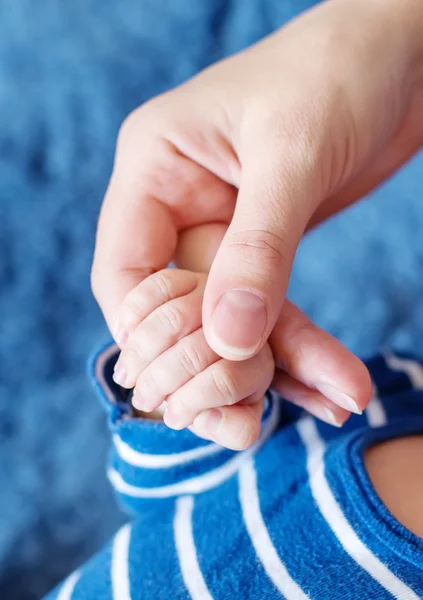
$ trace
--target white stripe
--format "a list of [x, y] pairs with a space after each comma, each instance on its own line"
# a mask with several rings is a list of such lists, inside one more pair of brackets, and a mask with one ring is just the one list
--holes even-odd
[[198, 563], [192, 527], [192, 516], [194, 501], [192, 496], [186, 496], [178, 499], [174, 521], [174, 534], [176, 547], [181, 571], [184, 582], [192, 600], [213, 600], [207, 588]]
[[253, 545], [258, 556], [267, 574], [277, 588], [284, 596], [288, 600], [307, 600], [308, 597], [291, 577], [286, 568], [279, 557], [270, 537], [261, 513], [258, 493], [257, 488], [256, 475], [253, 460], [251, 458], [241, 469], [239, 475], [239, 489], [240, 499], [244, 520]]
[[373, 384], [373, 388], [372, 397], [368, 406], [365, 412], [369, 426], [373, 428], [383, 426], [387, 424], [387, 417], [385, 409], [378, 395], [377, 387]]
[[65, 580], [57, 597], [57, 600], [71, 600], [74, 589], [80, 577], [80, 571], [75, 571]]
[[188, 494], [197, 494], [213, 488], [219, 485], [234, 475], [247, 460], [252, 457], [271, 435], [278, 423], [280, 408], [279, 401], [275, 401], [272, 407], [272, 412], [268, 419], [265, 423], [260, 436], [257, 442], [247, 450], [238, 453], [224, 464], [217, 468], [198, 476], [165, 486], [148, 488], [139, 487], [130, 484], [123, 479], [120, 473], [113, 469], [109, 469], [108, 474], [109, 479], [114, 487], [119, 493], [138, 498], [162, 498], [179, 495]]
[[385, 353], [384, 358], [388, 367], [393, 370], [404, 372], [408, 377], [413, 387], [418, 390], [423, 390], [423, 367], [416, 361], [399, 357], [391, 353]]
[[134, 466], [149, 469], [164, 469], [184, 464], [222, 452], [225, 448], [217, 444], [213, 443], [202, 446], [178, 453], [170, 454], [148, 454], [137, 451], [121, 439], [116, 433], [113, 437], [114, 444], [119, 455], [124, 461]]
[[128, 554], [131, 535], [131, 524], [126, 524], [119, 530], [114, 539], [112, 552], [111, 571], [111, 578], [113, 598], [115, 600], [131, 600], [129, 573], [129, 558]]
[[107, 362], [115, 353], [119, 351], [119, 347], [115, 344], [113, 344], [105, 349], [98, 357], [95, 364], [95, 376], [101, 387], [108, 399], [112, 404], [116, 404], [115, 398], [108, 384], [105, 379], [104, 374], [104, 367]]
[[418, 596], [403, 582], [390, 571], [370, 550], [359, 538], [345, 517], [330, 488], [324, 472], [324, 463], [323, 459], [325, 448], [324, 444], [318, 433], [315, 423], [312, 418], [305, 418], [297, 423], [297, 428], [308, 453], [307, 466], [312, 494], [323, 516], [345, 550], [354, 561], [359, 565], [384, 588], [399, 600], [419, 600]]

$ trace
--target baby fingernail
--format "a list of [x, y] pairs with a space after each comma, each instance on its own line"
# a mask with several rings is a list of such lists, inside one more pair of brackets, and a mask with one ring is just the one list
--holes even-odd
[[118, 362], [115, 367], [114, 371], [113, 376], [114, 381], [119, 385], [124, 386], [127, 378], [127, 372], [125, 368]]
[[164, 422], [169, 428], [177, 430], [183, 429], [184, 427], [180, 418], [177, 414], [174, 414], [170, 405], [169, 404], [163, 416], [163, 420]]
[[146, 404], [144, 400], [138, 391], [135, 389], [132, 396], [132, 403], [135, 408], [142, 411], [147, 412], [147, 409]]
[[146, 412], [150, 412], [154, 410], [156, 406], [157, 402], [152, 402], [144, 398], [137, 389], [135, 389], [132, 398], [132, 403], [135, 408], [141, 411]]
[[218, 431], [223, 421], [223, 416], [222, 412], [218, 409], [213, 408], [213, 409], [204, 410], [194, 419], [193, 424], [194, 428], [201, 434], [216, 434]]
[[122, 346], [127, 342], [128, 338], [128, 333], [126, 329], [117, 322], [114, 328], [113, 333], [115, 341], [121, 346]]
[[351, 412], [356, 414], [361, 415], [363, 411], [359, 408], [357, 404], [352, 398], [335, 387], [329, 384], [324, 383], [316, 384], [316, 387], [320, 393], [333, 402], [339, 406]]

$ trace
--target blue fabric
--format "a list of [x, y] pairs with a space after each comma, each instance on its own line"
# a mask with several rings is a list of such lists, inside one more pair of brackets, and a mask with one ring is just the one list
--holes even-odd
[[[0, 315], [0, 598], [36, 599], [102, 544], [124, 519], [113, 501], [103, 470], [109, 441], [103, 414], [93, 399], [85, 378], [86, 356], [107, 333], [89, 290], [89, 274], [98, 210], [109, 176], [118, 126], [128, 112], [150, 97], [186, 79], [207, 64], [250, 44], [311, 4], [308, 0], [150, 0], [122, 3], [105, 0], [43, 0], [1, 0], [0, 5]], [[423, 331], [421, 266], [423, 262], [421, 192], [422, 154], [372, 200], [366, 202], [312, 234], [302, 245], [294, 271], [291, 295], [318, 321], [363, 355], [392, 340], [399, 347], [419, 350]]]
[[[301, 413], [295, 419], [284, 400], [269, 392], [259, 441], [247, 451], [232, 452], [198, 438], [187, 430], [176, 435], [162, 423], [132, 418], [130, 403], [117, 419], [115, 410], [109, 410], [114, 443], [109, 477], [122, 503], [130, 508], [133, 519], [117, 533], [111, 543], [49, 595], [46, 600], [100, 600], [177, 599], [208, 600], [233, 597], [239, 600], [258, 600], [284, 598], [288, 600], [420, 600], [423, 596], [423, 540], [404, 528], [381, 502], [368, 476], [363, 459], [366, 448], [381, 441], [405, 435], [423, 434], [423, 365], [414, 359], [390, 354], [368, 362], [375, 388], [374, 397], [365, 413], [349, 421], [349, 426], [338, 430]], [[96, 360], [97, 389], [110, 408], [122, 402], [119, 389], [108, 377], [112, 361], [104, 362], [101, 353]], [[104, 352], [114, 360], [115, 356], [107, 348]]]

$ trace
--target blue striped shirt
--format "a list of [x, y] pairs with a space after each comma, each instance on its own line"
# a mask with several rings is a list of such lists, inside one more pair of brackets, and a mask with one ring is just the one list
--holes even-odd
[[230, 599], [343, 600], [417, 600], [423, 598], [423, 541], [396, 521], [379, 499], [364, 468], [363, 452], [370, 444], [397, 436], [423, 432], [423, 368], [417, 361], [390, 354], [367, 362], [375, 385], [371, 404], [362, 416], [353, 415], [341, 431], [316, 420], [269, 391], [259, 440], [251, 449], [236, 453], [198, 438], [187, 430], [178, 432], [167, 429], [162, 423], [132, 418], [130, 404], [111, 378], [117, 354], [116, 346], [107, 346], [95, 357], [92, 378], [108, 412], [113, 436], [113, 446], [108, 476], [120, 500], [132, 517], [108, 545], [49, 595], [48, 600]]

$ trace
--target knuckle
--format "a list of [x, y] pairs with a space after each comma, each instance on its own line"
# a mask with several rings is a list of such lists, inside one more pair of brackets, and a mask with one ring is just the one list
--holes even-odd
[[139, 378], [136, 386], [142, 394], [149, 395], [156, 395], [160, 394], [161, 390], [159, 379], [153, 369], [150, 368], [142, 373]]
[[333, 119], [327, 99], [313, 85], [312, 89], [314, 97], [309, 97], [305, 100], [297, 95], [293, 99], [283, 100], [283, 110], [279, 109], [262, 117], [259, 122], [257, 136], [262, 140], [261, 144], [267, 148], [271, 147], [274, 156], [278, 158], [278, 164], [283, 164], [283, 179], [279, 178], [278, 183], [279, 191], [284, 191], [284, 196], [298, 193], [298, 187], [306, 175], [314, 180], [317, 178], [322, 158], [322, 147], [326, 149], [328, 126]]
[[260, 429], [258, 421], [251, 415], [247, 413], [243, 417], [238, 430], [234, 432], [233, 443], [233, 449], [240, 450], [244, 450], [248, 448], [257, 441], [259, 435]]
[[280, 155], [289, 160], [289, 164], [295, 165], [299, 160], [302, 167], [309, 163], [310, 157], [315, 157], [324, 131], [322, 122], [326, 122], [326, 102], [321, 93], [313, 89], [314, 93], [314, 98], [303, 99], [297, 96], [286, 102], [285, 110], [279, 111], [275, 114], [265, 117], [262, 128], [266, 139], [270, 141]]
[[91, 270], [90, 277], [90, 283], [92, 292], [97, 302], [100, 303], [100, 299], [101, 293], [100, 291], [101, 287], [101, 277], [100, 273], [94, 265]]
[[124, 301], [123, 305], [123, 309], [126, 313], [130, 313], [137, 319], [139, 319], [143, 313], [143, 295], [140, 291], [136, 289], [128, 294]]
[[171, 398], [170, 403], [172, 406], [178, 413], [191, 414], [192, 408], [190, 407], [190, 403], [188, 397], [186, 393], [176, 393], [178, 394]]
[[155, 288], [159, 298], [163, 302], [168, 302], [172, 297], [172, 291], [173, 287], [172, 283], [171, 270], [170, 269], [166, 270], [163, 270], [155, 274], [151, 279], [151, 283]]
[[126, 116], [121, 125], [118, 133], [117, 144], [118, 149], [128, 146], [132, 146], [135, 140], [138, 136], [141, 118], [141, 109], [137, 108]]
[[142, 358], [144, 354], [144, 351], [141, 340], [141, 336], [137, 335], [136, 329], [134, 332], [130, 333], [128, 339], [127, 344], [127, 348], [125, 348], [125, 352], [133, 352], [138, 358]]
[[314, 148], [318, 145], [315, 122], [316, 120], [314, 116], [315, 108], [312, 103], [305, 106], [297, 107], [291, 111], [289, 120], [281, 119], [277, 128], [277, 134], [281, 139], [281, 143], [288, 144], [290, 154], [297, 162], [299, 159], [301, 165], [308, 164], [310, 158], [314, 156], [315, 152]]
[[262, 269], [267, 265], [272, 270], [279, 267], [286, 262], [288, 256], [287, 243], [283, 236], [263, 230], [257, 229], [244, 232], [240, 232], [230, 238], [227, 243], [229, 248], [235, 251], [242, 262], [254, 267], [255, 270]]
[[143, 131], [148, 122], [148, 115], [149, 111], [146, 109], [146, 105], [138, 107], [126, 116], [121, 125], [118, 133], [117, 144], [117, 148], [129, 147], [131, 148], [138, 144]]
[[185, 372], [192, 376], [196, 375], [202, 371], [203, 367], [203, 361], [202, 357], [193, 344], [192, 346], [189, 346], [178, 348], [176, 353], [177, 359]]
[[138, 146], [140, 140], [147, 130], [154, 131], [157, 126], [163, 124], [164, 117], [166, 113], [164, 114], [163, 107], [167, 107], [168, 103], [165, 94], [152, 99], [138, 107], [127, 115], [121, 124], [118, 135], [117, 147], [130, 147]]
[[157, 301], [164, 304], [171, 299], [171, 283], [169, 275], [167, 272], [160, 272], [152, 275], [148, 275], [148, 279], [143, 283], [130, 292], [129, 292], [124, 301], [124, 309], [134, 315], [134, 317], [139, 318], [144, 315], [146, 298], [149, 294], [149, 290], [153, 289], [157, 296]]
[[211, 375], [213, 388], [221, 400], [222, 405], [228, 405], [236, 403], [239, 400], [237, 392], [237, 384], [235, 378], [228, 368], [218, 368], [213, 371]]
[[308, 340], [314, 337], [315, 333], [315, 326], [311, 321], [305, 320], [296, 326], [292, 331], [286, 334], [286, 355], [284, 358], [284, 363], [285, 367], [288, 372], [296, 372], [298, 365], [304, 363], [304, 349], [309, 347]]
[[311, 337], [314, 337], [315, 333], [316, 327], [307, 317], [303, 316], [303, 317], [290, 332], [288, 337], [290, 344], [294, 346], [301, 345]]
[[175, 306], [168, 304], [161, 307], [158, 311], [158, 318], [160, 322], [164, 328], [167, 333], [174, 334], [179, 333], [182, 329], [184, 325], [185, 319], [183, 314], [180, 309]]

